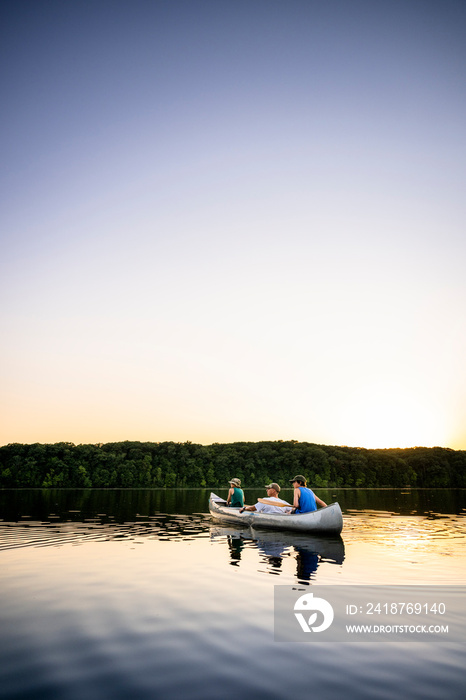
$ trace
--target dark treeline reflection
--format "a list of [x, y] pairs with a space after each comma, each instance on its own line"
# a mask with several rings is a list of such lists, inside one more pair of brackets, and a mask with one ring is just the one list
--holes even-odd
[[141, 520], [157, 513], [178, 514], [191, 514], [195, 512], [208, 512], [208, 493], [203, 489], [184, 490], [146, 489], [119, 489], [115, 490], [97, 489], [22, 489], [0, 491], [0, 516], [5, 521], [15, 522], [26, 516], [39, 521], [45, 521], [51, 518], [55, 521], [78, 522], [97, 518], [103, 522], [110, 518], [114, 521], [120, 523], [132, 522], [136, 519]]
[[322, 492], [324, 500], [338, 500], [344, 512], [359, 511], [369, 512], [371, 509], [375, 512], [384, 512], [402, 515], [415, 515], [433, 517], [437, 514], [464, 514], [466, 503], [466, 492], [462, 489], [358, 489], [330, 490], [319, 490], [319, 496]]
[[[0, 519], [7, 523], [31, 520], [43, 522], [82, 522], [94, 519], [104, 523], [110, 521], [120, 523], [141, 522], [159, 514], [179, 515], [208, 514], [208, 500], [210, 491], [206, 489], [5, 489], [0, 491]], [[344, 513], [356, 511], [370, 511], [406, 515], [434, 516], [438, 514], [464, 514], [466, 491], [449, 489], [412, 489], [408, 490], [398, 489], [328, 489], [320, 488], [317, 494], [328, 503], [338, 501]], [[245, 489], [245, 499], [247, 503], [254, 503], [258, 497], [264, 496], [264, 489]], [[292, 489], [283, 489], [282, 496], [291, 500]], [[221, 495], [226, 495], [226, 488], [218, 490]]]
[[97, 445], [76, 445], [69, 443], [21, 445], [15, 444], [0, 447], [0, 488], [72, 488], [158, 488], [215, 487], [226, 484], [234, 476], [241, 479], [245, 487], [261, 486], [272, 481], [284, 484], [295, 474], [304, 474], [313, 488], [326, 488], [355, 487], [360, 488], [393, 487], [451, 488], [466, 487], [466, 451], [456, 451], [440, 447], [378, 450], [318, 445], [293, 441], [217, 444], [206, 446], [189, 443], [120, 442]]

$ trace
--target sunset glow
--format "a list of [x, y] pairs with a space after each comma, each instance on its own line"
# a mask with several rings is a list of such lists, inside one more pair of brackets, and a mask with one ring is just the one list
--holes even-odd
[[0, 442], [192, 441], [201, 443], [293, 439], [323, 444], [377, 447], [436, 445], [466, 450], [466, 286], [464, 89], [466, 7], [458, 3], [405, 3], [289, 2], [121, 2], [108, 3], [5, 3], [1, 10], [3, 87], [1, 253]]
[[389, 386], [369, 386], [357, 392], [342, 414], [342, 435], [346, 434], [354, 440], [357, 435], [356, 442], [369, 448], [409, 447], [415, 445], [430, 447], [448, 444], [448, 433], [445, 419], [442, 415], [441, 409], [423, 402], [421, 398], [411, 395], [401, 387]]

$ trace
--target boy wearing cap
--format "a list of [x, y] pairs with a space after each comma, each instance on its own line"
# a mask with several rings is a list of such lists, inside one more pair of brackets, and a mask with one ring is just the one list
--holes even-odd
[[231, 507], [240, 507], [240, 508], [244, 506], [244, 493], [241, 488], [241, 480], [237, 478], [233, 478], [229, 483], [231, 487], [228, 493], [227, 501], [227, 505]]
[[[282, 514], [291, 512], [292, 509], [289, 503], [277, 497], [280, 491], [280, 486], [275, 482], [265, 486], [267, 493], [267, 500], [269, 503], [264, 503], [258, 502], [254, 505], [250, 506], [244, 506], [240, 512], [244, 510], [261, 512], [264, 513], [278, 513]], [[273, 505], [273, 503], [282, 504], [289, 507], [282, 507], [278, 505]]]
[[295, 514], [310, 512], [317, 510], [317, 503], [322, 507], [326, 507], [327, 504], [317, 497], [310, 489], [306, 487], [306, 481], [305, 477], [301, 475], [296, 475], [290, 482], [292, 483], [295, 490], [293, 504]]

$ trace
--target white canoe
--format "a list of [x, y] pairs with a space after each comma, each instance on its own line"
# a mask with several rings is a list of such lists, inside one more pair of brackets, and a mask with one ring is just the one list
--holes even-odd
[[300, 514], [272, 514], [249, 511], [238, 512], [240, 509], [227, 506], [225, 501], [211, 492], [209, 502], [209, 509], [213, 518], [221, 522], [247, 527], [262, 528], [280, 530], [292, 530], [304, 533], [317, 533], [340, 534], [343, 527], [342, 510], [337, 502], [316, 511]]

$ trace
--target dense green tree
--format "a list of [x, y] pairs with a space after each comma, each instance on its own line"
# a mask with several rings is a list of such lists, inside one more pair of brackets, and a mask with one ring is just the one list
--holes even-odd
[[288, 486], [290, 478], [298, 473], [305, 474], [311, 487], [402, 487], [406, 486], [466, 488], [466, 451], [458, 451], [442, 448], [421, 448], [378, 450], [318, 445], [293, 441], [200, 445], [189, 443], [127, 442], [76, 446], [70, 443], [21, 445], [13, 444], [0, 447], [0, 488], [42, 487], [47, 488], [74, 487], [84, 488], [187, 487], [226, 487], [230, 478], [239, 477], [245, 487], [262, 486], [271, 481], [277, 481], [283, 486]]

